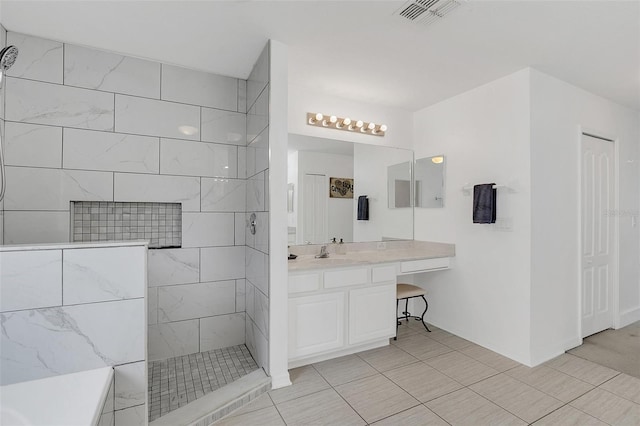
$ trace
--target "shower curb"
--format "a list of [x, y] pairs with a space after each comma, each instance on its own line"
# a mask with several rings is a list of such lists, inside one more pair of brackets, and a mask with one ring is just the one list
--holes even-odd
[[271, 389], [271, 378], [260, 368], [227, 385], [208, 394], [149, 423], [149, 426], [208, 426], [225, 416], [251, 402], [264, 393]]

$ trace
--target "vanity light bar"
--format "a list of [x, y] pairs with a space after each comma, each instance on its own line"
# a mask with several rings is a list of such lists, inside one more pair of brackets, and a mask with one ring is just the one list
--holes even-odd
[[370, 135], [379, 136], [384, 136], [387, 129], [387, 126], [383, 124], [376, 124], [372, 122], [364, 122], [361, 120], [351, 120], [349, 117], [343, 118], [332, 115], [324, 115], [321, 113], [307, 113], [307, 124], [312, 126], [328, 128], [352, 132], [357, 132]]

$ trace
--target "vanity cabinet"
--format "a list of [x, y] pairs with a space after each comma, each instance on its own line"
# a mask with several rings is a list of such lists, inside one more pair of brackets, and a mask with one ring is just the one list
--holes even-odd
[[291, 298], [289, 300], [289, 358], [297, 358], [341, 348], [345, 344], [344, 332], [345, 310], [345, 295], [342, 291], [323, 294]]
[[388, 344], [388, 339], [395, 335], [396, 283], [397, 266], [393, 264], [384, 281], [372, 282], [372, 270], [371, 266], [290, 274], [289, 280], [289, 367], [295, 367]]
[[349, 344], [356, 344], [395, 336], [396, 287], [395, 282], [389, 284], [367, 288], [357, 289], [349, 291], [349, 336], [348, 340]]
[[371, 250], [371, 243], [362, 243], [362, 246], [350, 245], [350, 251], [345, 255], [338, 255], [325, 259], [317, 259], [311, 253], [319, 251], [320, 247], [304, 247], [308, 253], [300, 254], [296, 260], [290, 261], [288, 282], [289, 338], [288, 354], [289, 368], [293, 368], [388, 345], [390, 338], [395, 336], [397, 316], [396, 285], [400, 276], [450, 269], [450, 260], [455, 254], [454, 245], [414, 241], [410, 242], [387, 242], [388, 248], [381, 250]]

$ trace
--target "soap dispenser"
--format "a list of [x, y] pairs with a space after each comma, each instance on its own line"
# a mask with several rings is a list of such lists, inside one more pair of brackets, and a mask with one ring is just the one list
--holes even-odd
[[344, 255], [346, 254], [346, 246], [342, 238], [340, 238], [340, 242], [338, 243], [337, 250], [337, 254]]

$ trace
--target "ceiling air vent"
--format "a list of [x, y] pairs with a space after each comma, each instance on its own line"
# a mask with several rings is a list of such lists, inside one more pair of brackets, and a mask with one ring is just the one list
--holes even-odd
[[412, 0], [405, 4], [393, 14], [409, 21], [423, 25], [429, 25], [436, 22], [455, 9], [465, 0]]

